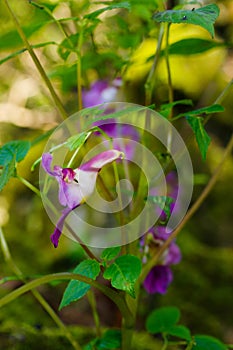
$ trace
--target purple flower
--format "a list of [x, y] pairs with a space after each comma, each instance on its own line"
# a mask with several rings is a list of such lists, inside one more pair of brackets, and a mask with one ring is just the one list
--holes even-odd
[[[126, 159], [131, 160], [133, 159], [135, 149], [134, 143], [130, 142], [133, 141], [138, 142], [140, 137], [138, 132], [134, 126], [129, 124], [125, 124], [117, 123], [114, 119], [110, 119], [104, 122], [101, 120], [93, 123], [94, 126], [98, 126], [108, 137], [112, 138], [112, 146], [115, 149], [124, 152]], [[111, 145], [107, 139], [105, 142], [106, 147], [109, 148]], [[101, 135], [100, 132], [96, 132], [96, 134]]]
[[62, 214], [57, 224], [54, 232], [51, 236], [51, 240], [55, 247], [57, 247], [67, 215], [73, 210], [85, 202], [86, 198], [90, 196], [94, 190], [98, 173], [104, 165], [112, 162], [117, 159], [122, 159], [123, 153], [116, 150], [108, 150], [97, 155], [76, 169], [67, 168], [63, 168], [57, 165], [55, 165], [51, 171], [51, 167], [53, 158], [49, 152], [42, 155], [42, 165], [45, 171], [50, 175], [57, 179], [59, 186], [59, 201], [61, 205], [67, 207], [62, 212]]
[[[166, 293], [167, 289], [172, 281], [173, 277], [172, 271], [169, 265], [178, 264], [181, 260], [181, 254], [180, 250], [178, 246], [175, 242], [172, 242], [162, 255], [159, 262], [159, 265], [153, 267], [146, 277], [144, 283], [144, 287], [149, 294], [158, 293], [162, 294]], [[152, 240], [152, 246], [155, 245], [156, 249], [162, 245], [168, 238], [170, 234], [166, 232], [166, 226], [159, 226], [151, 229], [146, 235], [150, 234], [150, 240]], [[149, 250], [148, 246], [147, 248], [148, 252]], [[144, 238], [144, 242], [146, 241]]]
[[95, 105], [102, 104], [106, 102], [111, 102], [116, 100], [116, 98], [119, 88], [122, 84], [122, 80], [120, 78], [116, 78], [112, 83], [110, 83], [104, 80], [98, 80], [91, 84], [90, 89], [88, 90], [83, 90], [82, 98], [83, 100], [83, 104], [84, 108], [91, 107]]
[[143, 284], [146, 291], [150, 294], [158, 293], [161, 294], [165, 294], [167, 290], [168, 286], [169, 286], [173, 279], [173, 275], [171, 270], [169, 266], [160, 265], [156, 265], [158, 266], [153, 267], [145, 279]]

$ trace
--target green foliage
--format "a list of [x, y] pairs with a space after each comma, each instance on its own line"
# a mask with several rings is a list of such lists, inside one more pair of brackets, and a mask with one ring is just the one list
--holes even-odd
[[[191, 38], [187, 39], [183, 39], [169, 45], [168, 51], [169, 55], [191, 55], [203, 53], [214, 48], [227, 46], [225, 45], [227, 44], [223, 43], [199, 38]], [[161, 50], [161, 56], [165, 56], [165, 50]]]
[[109, 330], [105, 332], [101, 338], [97, 338], [92, 341], [86, 346], [85, 346], [84, 350], [90, 350], [94, 349], [98, 350], [119, 349], [121, 345], [121, 332], [118, 330], [116, 330], [112, 329], [114, 330]]
[[85, 15], [85, 18], [91, 20], [95, 19], [101, 14], [107, 11], [113, 10], [116, 9], [125, 9], [130, 10], [131, 8], [130, 3], [128, 2], [119, 2], [97, 10], [89, 14]]
[[204, 118], [199, 116], [202, 115], [206, 115], [214, 113], [223, 112], [224, 108], [220, 105], [216, 104], [213, 104], [213, 105], [192, 111], [188, 112], [189, 113], [179, 115], [178, 117], [185, 115], [187, 120], [191, 127], [194, 132], [197, 143], [201, 152], [201, 154], [203, 159], [205, 161], [208, 148], [209, 145], [211, 140], [204, 128]]
[[[59, 308], [60, 309], [68, 305], [72, 302], [76, 301], [82, 298], [87, 292], [90, 288], [91, 286], [86, 283], [76, 280], [71, 280], [66, 288], [61, 301]], [[73, 272], [90, 278], [94, 280], [96, 279], [100, 272], [100, 267], [97, 261], [95, 260], [84, 260], [75, 268]]]
[[11, 177], [14, 177], [16, 174], [16, 163], [17, 163], [23, 160], [27, 154], [29, 150], [31, 145], [29, 141], [10, 141], [0, 148], [0, 167], [2, 167], [3, 168], [1, 172], [0, 179], [0, 192], [6, 184], [7, 184]]
[[211, 336], [203, 335], [196, 335], [194, 339], [195, 339], [195, 344], [192, 349], [195, 350], [227, 350], [227, 347], [221, 342], [217, 339]]
[[147, 331], [153, 334], [163, 333], [166, 334], [190, 341], [191, 339], [191, 335], [189, 329], [186, 327], [181, 325], [177, 325], [178, 320], [179, 322], [180, 316], [180, 312], [178, 308], [174, 307], [162, 307], [162, 308], [154, 310], [148, 317], [146, 321], [146, 327]]
[[90, 132], [81, 132], [80, 134], [74, 135], [69, 138], [68, 139], [66, 143], [66, 144], [71, 151], [75, 150], [81, 147], [85, 142], [89, 136]]
[[219, 15], [219, 7], [215, 4], [211, 4], [197, 9], [187, 10], [170, 10], [157, 13], [152, 18], [157, 22], [180, 23], [186, 23], [191, 24], [198, 25], [204, 28], [210, 33], [213, 38], [214, 36], [214, 23]]
[[140, 259], [132, 255], [125, 255], [117, 258], [105, 271], [103, 275], [105, 279], [110, 279], [113, 287], [124, 291], [130, 295], [135, 299], [135, 288], [134, 290], [135, 283], [138, 278], [140, 274], [142, 265]]
[[106, 261], [110, 261], [116, 257], [118, 254], [119, 256], [120, 250], [121, 252], [121, 247], [112, 247], [104, 249], [102, 253], [101, 254], [101, 259], [102, 259]]
[[210, 143], [211, 140], [209, 136], [204, 128], [203, 123], [204, 119], [201, 117], [193, 117], [189, 116], [186, 118], [192, 129], [195, 135], [196, 140], [200, 150], [203, 160], [207, 159], [206, 158], [208, 147]]

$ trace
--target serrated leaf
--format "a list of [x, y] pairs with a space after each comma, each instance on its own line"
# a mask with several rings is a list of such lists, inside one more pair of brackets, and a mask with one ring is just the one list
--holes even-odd
[[109, 6], [99, 9], [91, 13], [84, 16], [86, 18], [90, 20], [92, 20], [99, 16], [101, 14], [105, 12], [106, 11], [108, 11], [116, 9], [126, 9], [130, 10], [131, 8], [131, 6], [129, 2], [120, 2], [122, 3], [114, 4], [113, 4]]
[[105, 271], [103, 277], [110, 280], [113, 287], [120, 290], [123, 290], [134, 298], [135, 298], [135, 293], [134, 286], [136, 281], [140, 274], [141, 270], [141, 263], [140, 259], [132, 255], [125, 255], [117, 258], [114, 263], [109, 266]]
[[7, 184], [11, 177], [15, 176], [15, 170], [16, 172], [15, 165], [16, 167], [15, 158], [14, 156], [9, 163], [3, 168], [0, 177], [0, 192], [6, 184]]
[[[61, 301], [59, 308], [60, 309], [70, 304], [70, 303], [78, 300], [84, 296], [90, 288], [91, 286], [87, 283], [76, 280], [71, 280], [66, 288]], [[100, 272], [100, 267], [99, 263], [95, 260], [91, 260], [85, 260], [80, 263], [74, 270], [73, 272], [90, 278], [94, 280], [96, 279]]]
[[210, 33], [213, 38], [214, 36], [214, 27], [213, 25], [219, 15], [220, 10], [216, 4], [211, 4], [197, 9], [189, 10], [169, 10], [161, 12], [154, 14], [153, 19], [157, 22], [180, 23], [186, 23], [191, 24], [198, 25], [204, 28]]
[[85, 142], [89, 136], [90, 134], [90, 132], [81, 132], [80, 134], [71, 136], [67, 141], [66, 144], [71, 151], [75, 150], [81, 147]]
[[222, 342], [215, 338], [211, 336], [203, 335], [197, 335], [193, 338], [195, 339], [195, 343], [192, 349], [195, 350], [227, 350], [227, 346], [225, 346]]
[[158, 205], [160, 209], [162, 209], [165, 213], [168, 219], [170, 217], [171, 213], [170, 205], [174, 202], [174, 198], [167, 196], [153, 196], [151, 195], [147, 197], [148, 200], [153, 202], [153, 203]]
[[196, 140], [202, 156], [203, 160], [205, 160], [209, 144], [210, 144], [211, 139], [205, 130], [203, 124], [203, 120], [205, 120], [201, 117], [195, 117], [189, 116], [185, 118], [187, 119], [187, 120], [194, 132]]
[[179, 338], [184, 339], [188, 341], [190, 341], [192, 339], [190, 331], [188, 328], [182, 325], [174, 325], [174, 326], [170, 328], [168, 332], [169, 334], [170, 335], [175, 336]]
[[[168, 49], [169, 55], [190, 55], [199, 54], [207, 51], [214, 48], [220, 47], [224, 47], [227, 45], [226, 44], [208, 40], [197, 38], [191, 38], [187, 39], [183, 39], [174, 43], [170, 45]], [[165, 50], [164, 50], [162, 51], [161, 52], [161, 56], [165, 56]]]
[[101, 259], [106, 260], [104, 261], [109, 261], [113, 259], [120, 253], [121, 249], [121, 247], [112, 247], [104, 249], [101, 255]]
[[146, 327], [147, 331], [153, 334], [167, 332], [179, 321], [180, 317], [180, 312], [178, 308], [174, 307], [163, 307], [153, 311], [148, 317], [146, 321]]
[[29, 141], [11, 141], [3, 145], [0, 149], [0, 165], [3, 166], [7, 165], [15, 156], [16, 163], [22, 161], [25, 157], [29, 150], [31, 145]]

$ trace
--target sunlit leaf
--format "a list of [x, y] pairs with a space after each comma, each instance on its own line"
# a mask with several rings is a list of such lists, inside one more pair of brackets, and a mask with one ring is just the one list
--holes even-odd
[[81, 132], [80, 134], [74, 135], [69, 138], [66, 143], [66, 144], [71, 151], [75, 150], [81, 147], [85, 142], [89, 136], [90, 132]]
[[161, 12], [154, 14], [153, 19], [157, 22], [180, 23], [184, 23], [198, 25], [204, 28], [210, 33], [213, 38], [214, 34], [214, 24], [216, 20], [219, 15], [220, 10], [216, 4], [211, 4], [197, 9], [187, 10], [169, 10]]
[[118, 289], [122, 290], [126, 292], [133, 297], [135, 297], [135, 293], [134, 286], [136, 281], [140, 274], [141, 270], [141, 260], [136, 257], [132, 255], [125, 255], [121, 256], [114, 261], [114, 263], [109, 266], [104, 273], [104, 278], [112, 280], [111, 281], [112, 286]]
[[[70, 303], [78, 300], [84, 296], [90, 288], [90, 285], [86, 283], [76, 280], [71, 280], [66, 288], [61, 301], [59, 308], [60, 309], [70, 304]], [[96, 279], [100, 272], [100, 266], [96, 260], [84, 260], [75, 268], [73, 272], [90, 278], [94, 280]]]

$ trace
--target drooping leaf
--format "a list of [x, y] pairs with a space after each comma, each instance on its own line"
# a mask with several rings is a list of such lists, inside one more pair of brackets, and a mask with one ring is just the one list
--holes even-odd
[[154, 14], [153, 19], [157, 22], [180, 23], [186, 23], [191, 24], [198, 25], [204, 28], [210, 33], [213, 38], [214, 36], [214, 24], [220, 12], [218, 6], [215, 4], [211, 4], [197, 9], [187, 10], [170, 10], [159, 12]]
[[16, 162], [18, 162], [22, 161], [25, 157], [29, 150], [31, 145], [29, 141], [18, 141], [14, 140], [16, 141], [11, 141], [7, 143], [0, 148], [0, 165], [3, 166], [7, 164], [15, 157]]
[[188, 328], [182, 325], [175, 325], [171, 327], [168, 332], [169, 334], [170, 335], [175, 336], [179, 338], [184, 339], [188, 341], [190, 341], [192, 339], [190, 331]]
[[64, 39], [61, 43], [58, 48], [58, 52], [61, 58], [65, 60], [67, 59], [71, 52], [77, 52], [77, 46], [79, 35], [79, 33], [76, 33], [69, 36], [69, 37]]
[[0, 176], [0, 192], [6, 184], [7, 184], [11, 177], [15, 176], [15, 172], [16, 170], [15, 165], [16, 167], [15, 161], [15, 157], [14, 157], [3, 167], [2, 171], [0, 170], [1, 175]]
[[195, 350], [227, 350], [227, 346], [225, 346], [222, 342], [215, 338], [211, 336], [203, 335], [197, 335], [193, 338], [195, 338], [195, 343], [192, 349]]
[[121, 251], [121, 247], [110, 247], [105, 249], [104, 249], [101, 255], [101, 259], [106, 260], [104, 261], [109, 261], [115, 258], [120, 252]]
[[[174, 43], [170, 45], [168, 51], [169, 51], [169, 55], [190, 55], [199, 54], [207, 51], [214, 48], [220, 47], [224, 47], [227, 45], [226, 44], [214, 41], [198, 38], [190, 38], [188, 39], [183, 39]], [[165, 50], [161, 51], [161, 56], [165, 55]]]
[[89, 14], [85, 15], [85, 18], [92, 20], [99, 16], [101, 14], [105, 12], [106, 11], [108, 11], [116, 9], [125, 9], [130, 10], [131, 8], [131, 6], [129, 2], [119, 2], [121, 3], [113, 4], [111, 5], [97, 10]]
[[188, 116], [186, 118], [192, 129], [195, 135], [196, 140], [202, 156], [203, 160], [205, 160], [209, 144], [210, 144], [211, 140], [211, 139], [204, 128], [203, 123], [204, 119], [201, 117], [196, 117]]
[[[59, 308], [60, 309], [70, 304], [70, 303], [78, 300], [84, 296], [90, 288], [90, 285], [84, 282], [83, 282], [76, 280], [71, 280], [66, 288], [61, 301]], [[100, 266], [97, 261], [93, 259], [94, 260], [85, 260], [80, 263], [74, 270], [73, 272], [90, 278], [94, 280], [96, 279], [100, 272]]]
[[169, 330], [173, 328], [180, 318], [180, 312], [178, 308], [174, 307], [163, 307], [153, 311], [148, 317], [146, 321], [146, 327], [147, 331], [153, 334], [168, 332], [169, 334]]
[[126, 292], [133, 297], [135, 297], [135, 291], [134, 286], [136, 281], [140, 274], [141, 270], [141, 260], [136, 257], [132, 255], [125, 255], [119, 257], [105, 270], [104, 274], [104, 278], [111, 280], [111, 285], [117, 289], [122, 290]]

